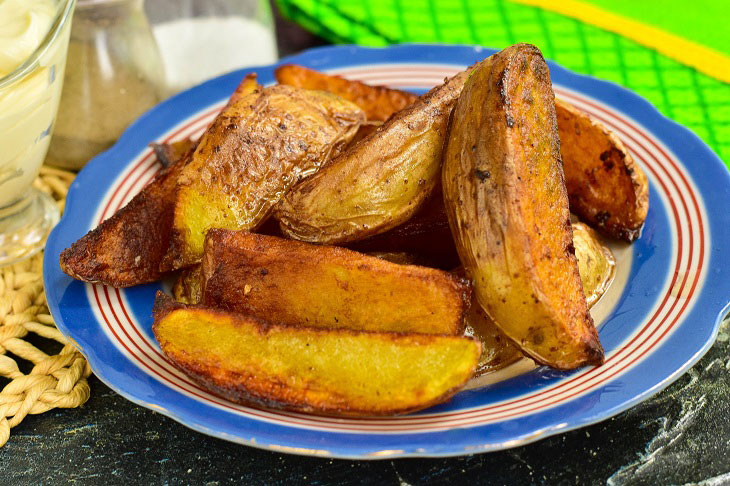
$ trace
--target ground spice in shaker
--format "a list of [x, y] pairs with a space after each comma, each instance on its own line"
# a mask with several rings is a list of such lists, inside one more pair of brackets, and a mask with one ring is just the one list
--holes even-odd
[[64, 86], [53, 138], [46, 163], [78, 170], [97, 154], [110, 147], [130, 123], [162, 99], [165, 90], [162, 63], [143, 8], [143, 0], [80, 0], [73, 21]]

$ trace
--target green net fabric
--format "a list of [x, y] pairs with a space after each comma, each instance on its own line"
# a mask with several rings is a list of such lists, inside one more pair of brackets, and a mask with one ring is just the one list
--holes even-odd
[[713, 148], [730, 168], [730, 86], [621, 36], [555, 13], [502, 0], [277, 0], [283, 15], [332, 42], [379, 46], [404, 42], [428, 42], [474, 44], [500, 48], [519, 42], [527, 42], [539, 46], [545, 56], [572, 70], [621, 84], [648, 99], [664, 114], [691, 129]]

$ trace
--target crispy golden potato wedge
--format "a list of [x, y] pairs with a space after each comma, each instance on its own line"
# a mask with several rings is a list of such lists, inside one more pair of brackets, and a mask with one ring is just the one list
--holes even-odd
[[193, 150], [197, 142], [191, 139], [184, 139], [182, 140], [170, 143], [154, 143], [150, 144], [154, 152], [158, 162], [165, 168], [170, 166]]
[[[127, 287], [157, 280], [170, 270], [160, 266], [169, 246], [172, 228], [175, 199], [175, 190], [178, 177], [190, 159], [195, 143], [183, 140], [164, 152], [169, 160], [179, 156], [168, 168], [163, 169], [149, 185], [142, 189], [127, 205], [64, 251], [60, 257], [60, 266], [65, 273], [78, 280], [102, 283], [116, 287]], [[255, 73], [246, 76], [237, 89], [236, 93], [251, 93], [259, 87]]]
[[318, 414], [363, 416], [400, 414], [417, 410], [445, 401], [460, 389], [473, 374], [481, 352], [478, 342], [467, 337], [325, 329], [267, 324], [253, 317], [204, 308], [185, 308], [160, 293], [155, 307], [153, 332], [166, 356], [193, 379], [214, 393], [239, 403]]
[[342, 248], [322, 246], [240, 231], [211, 229], [207, 235], [202, 266], [202, 303], [207, 306], [232, 310], [280, 324], [374, 331], [410, 332], [459, 335], [464, 329], [463, 319], [470, 301], [470, 288], [466, 281], [446, 272], [424, 267], [397, 264]]
[[202, 298], [202, 264], [197, 264], [188, 268], [181, 270], [179, 275], [172, 288], [173, 298], [177, 301], [186, 304], [199, 304]]
[[[197, 304], [201, 302], [202, 287], [201, 283], [202, 279], [202, 264], [197, 264], [181, 271], [172, 288], [173, 298], [177, 301], [186, 304]], [[415, 265], [419, 263], [419, 256], [404, 252], [372, 252], [367, 255], [374, 257], [393, 263], [405, 265]]]
[[[602, 244], [596, 232], [583, 223], [573, 223], [573, 238], [578, 267], [588, 307], [595, 305], [608, 288], [615, 274], [615, 260], [610, 249]], [[500, 369], [514, 362], [523, 356], [518, 346], [509, 340], [473, 297], [471, 306], [466, 318], [467, 328], [467, 335], [472, 335], [479, 339], [482, 344], [482, 356], [476, 374], [479, 375]], [[454, 273], [464, 277], [463, 267]]]
[[401, 110], [412, 104], [419, 97], [414, 94], [381, 86], [373, 86], [357, 81], [348, 80], [338, 76], [329, 75], [298, 65], [283, 65], [276, 69], [275, 76], [279, 83], [305, 89], [327, 91], [338, 95], [356, 104], [363, 109], [369, 121], [386, 121], [392, 114]]
[[375, 234], [384, 232], [408, 220], [423, 204], [435, 187], [440, 173], [443, 144], [450, 112], [468, 74], [464, 72], [453, 77], [420, 98], [412, 105], [394, 115], [375, 132], [335, 159], [321, 171], [294, 187], [275, 208], [274, 216], [279, 220], [283, 234], [291, 238], [309, 242], [335, 244], [356, 241]]
[[603, 363], [603, 351], [586, 304], [573, 247], [571, 223], [561, 161], [553, 94], [548, 67], [539, 50], [532, 45], [518, 44], [497, 53], [478, 65], [466, 83], [454, 111], [445, 153], [442, 183], [447, 214], [461, 260], [473, 282], [477, 301], [509, 337], [538, 362], [560, 369], [571, 369], [585, 365]]
[[365, 115], [357, 106], [332, 94], [277, 85], [243, 95], [223, 110], [203, 136], [189, 163], [178, 179], [171, 249], [168, 258], [173, 269], [181, 268], [200, 262], [205, 234], [209, 228], [254, 229], [266, 218], [270, 209], [292, 185], [315, 172], [341, 150], [355, 134]]
[[565, 101], [556, 100], [556, 110], [567, 191], [569, 196], [571, 211], [606, 236], [631, 242], [639, 236], [648, 212], [648, 179], [618, 137], [603, 125]]

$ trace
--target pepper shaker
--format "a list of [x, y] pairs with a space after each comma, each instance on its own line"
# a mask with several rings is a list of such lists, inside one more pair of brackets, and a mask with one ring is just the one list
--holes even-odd
[[79, 169], [94, 156], [110, 147], [130, 123], [162, 99], [166, 92], [162, 63], [156, 43], [144, 9], [143, 0], [79, 0], [73, 21], [64, 86], [54, 134], [46, 162], [63, 168]]

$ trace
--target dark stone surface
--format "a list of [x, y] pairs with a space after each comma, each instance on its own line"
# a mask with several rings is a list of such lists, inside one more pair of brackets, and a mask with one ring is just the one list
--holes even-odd
[[[445, 459], [406, 459], [368, 462], [312, 458], [280, 454], [237, 445], [194, 432], [164, 416], [128, 402], [91, 377], [92, 396], [86, 405], [77, 409], [54, 411], [29, 418], [12, 430], [10, 441], [0, 451], [0, 484], [202, 484], [213, 485], [236, 484], [403, 484], [581, 485], [588, 484], [631, 485], [671, 485], [702, 484], [706, 486], [730, 484], [730, 346], [726, 324], [715, 347], [689, 372], [658, 396], [608, 421], [507, 451]], [[285, 55], [325, 42], [278, 18], [280, 54]]]

